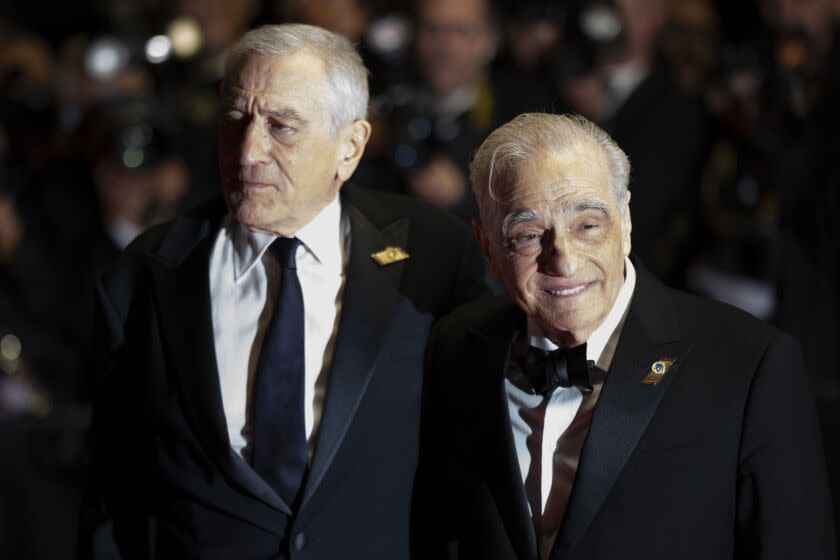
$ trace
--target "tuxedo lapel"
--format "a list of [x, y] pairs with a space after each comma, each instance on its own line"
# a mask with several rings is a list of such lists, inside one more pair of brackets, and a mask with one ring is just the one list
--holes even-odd
[[[679, 374], [679, 367], [689, 350], [687, 344], [680, 340], [678, 324], [672, 309], [668, 292], [635, 260], [637, 274], [636, 288], [601, 395], [596, 405], [591, 424], [582, 450], [578, 469], [564, 520], [554, 545], [553, 558], [561, 558], [584, 534], [612, 489], [622, 470], [638, 443], [664, 394], [675, 376]], [[654, 362], [663, 358], [675, 359], [671, 368], [654, 386], [640, 383]]]
[[330, 466], [361, 402], [373, 374], [383, 341], [395, 314], [395, 309], [399, 299], [399, 286], [405, 260], [381, 266], [370, 256], [390, 246], [406, 247], [409, 228], [408, 219], [401, 219], [380, 230], [361, 210], [344, 199], [350, 222], [350, 252], [338, 331], [323, 413], [312, 463], [303, 496], [304, 504], [312, 497]]
[[536, 541], [513, 438], [504, 381], [511, 351], [517, 331], [525, 326], [524, 315], [508, 300], [506, 307], [496, 314], [489, 324], [480, 331], [473, 331], [470, 336], [477, 347], [466, 355], [479, 357], [479, 362], [469, 368], [475, 377], [469, 386], [481, 388], [476, 397], [484, 406], [475, 419], [478, 424], [473, 430], [486, 435], [479, 439], [481, 448], [475, 456], [484, 457], [487, 452], [490, 456], [477, 468], [485, 469], [492, 494], [514, 550], [520, 559], [537, 559]]
[[258, 500], [285, 513], [291, 513], [290, 509], [243, 460], [235, 460], [228, 437], [221, 395], [214, 340], [208, 270], [210, 254], [223, 212], [219, 212], [218, 219], [200, 219], [185, 217], [175, 222], [156, 253], [149, 256], [159, 262], [153, 268], [153, 277], [165, 350], [174, 362], [174, 376], [185, 403], [185, 411], [194, 432], [211, 459], [228, 479]]
[[215, 458], [226, 457], [229, 444], [222, 405], [218, 372], [215, 356], [209, 286], [208, 262], [213, 240], [209, 221], [200, 221], [182, 217], [175, 223], [157, 253], [161, 265], [154, 268], [154, 281], [162, 332], [167, 353], [175, 361], [175, 375], [195, 432], [203, 444]]

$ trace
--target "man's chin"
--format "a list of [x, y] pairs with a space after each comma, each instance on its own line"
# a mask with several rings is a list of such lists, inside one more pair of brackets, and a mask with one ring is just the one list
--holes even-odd
[[542, 308], [542, 313], [536, 319], [546, 335], [557, 343], [565, 345], [579, 344], [585, 342], [604, 318], [599, 319], [596, 313], [586, 306], [569, 309], [564, 307], [556, 308]]
[[265, 231], [269, 231], [272, 225], [279, 221], [277, 216], [273, 213], [267, 212], [267, 209], [250, 201], [244, 201], [237, 205], [229, 205], [231, 215], [236, 221], [245, 226], [254, 229]]

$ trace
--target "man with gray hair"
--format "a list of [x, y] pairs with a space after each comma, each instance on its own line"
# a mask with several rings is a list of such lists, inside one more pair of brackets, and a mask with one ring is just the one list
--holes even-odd
[[670, 290], [653, 278], [632, 254], [628, 158], [605, 132], [581, 117], [525, 113], [493, 132], [476, 152], [470, 171], [482, 218], [473, 229], [495, 276], [505, 284], [508, 296], [466, 304], [439, 322], [429, 340], [420, 486], [426, 499], [418, 525], [425, 528], [428, 557], [549, 559], [827, 559], [835, 558], [830, 502], [817, 425], [798, 346], [792, 338], [731, 307]]
[[406, 198], [373, 194], [344, 185], [355, 170], [369, 137], [367, 72], [349, 40], [311, 25], [278, 25], [250, 31], [230, 51], [222, 88], [219, 159], [224, 198], [143, 234], [101, 278], [99, 288], [105, 358], [94, 407], [91, 498], [98, 507], [100, 534], [105, 538], [109, 528], [124, 558], [355, 558], [391, 560], [410, 557], [410, 517], [418, 453], [422, 362], [429, 329], [435, 318], [483, 292], [481, 257], [466, 227], [437, 209]]

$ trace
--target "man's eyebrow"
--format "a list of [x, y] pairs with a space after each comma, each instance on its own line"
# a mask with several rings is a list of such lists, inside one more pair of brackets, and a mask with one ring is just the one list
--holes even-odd
[[[292, 122], [300, 126], [308, 124], [308, 120], [296, 109], [289, 107], [265, 110], [266, 114], [278, 120], [286, 122]], [[242, 97], [233, 92], [224, 90], [222, 94], [222, 102], [225, 107], [235, 109], [241, 109], [244, 103]], [[243, 88], [236, 84], [226, 83], [225, 86], [242, 90]], [[257, 92], [266, 94], [271, 95], [271, 92]]]
[[502, 238], [506, 238], [510, 230], [515, 226], [521, 223], [534, 221], [538, 219], [535, 210], [523, 210], [510, 213], [504, 219], [501, 226]]
[[[563, 206], [562, 211], [568, 214], [578, 214], [590, 211], [596, 211], [602, 214], [606, 219], [611, 220], [608, 204], [599, 198], [592, 198], [574, 202]], [[536, 211], [532, 209], [527, 209], [513, 212], [504, 217], [501, 227], [502, 237], [506, 238], [511, 229], [520, 224], [535, 221], [539, 219]]]
[[[301, 113], [294, 109], [290, 108], [283, 108], [279, 109], [270, 109], [265, 111], [265, 114], [275, 119], [284, 123], [290, 123], [300, 127], [307, 125], [309, 121], [303, 117]], [[228, 110], [243, 110], [243, 101], [234, 98], [223, 99], [223, 106]]]
[[302, 126], [309, 122], [296, 110], [291, 108], [283, 108], [281, 109], [271, 109], [266, 111], [267, 114], [278, 120], [285, 122], [292, 122]]
[[596, 198], [589, 199], [578, 201], [570, 205], [569, 210], [574, 214], [582, 213], [593, 210], [598, 211], [603, 214], [606, 219], [611, 219], [608, 205], [603, 200]]

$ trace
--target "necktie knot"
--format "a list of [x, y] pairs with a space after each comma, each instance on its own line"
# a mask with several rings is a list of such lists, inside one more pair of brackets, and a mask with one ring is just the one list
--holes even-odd
[[297, 249], [301, 243], [299, 239], [295, 237], [277, 237], [268, 248], [283, 269], [296, 269], [296, 262], [295, 258]]
[[519, 361], [521, 369], [525, 372], [534, 391], [548, 398], [557, 387], [570, 387], [574, 386], [584, 390], [591, 390], [593, 386], [591, 381], [590, 370], [594, 363], [586, 360], [586, 343], [576, 347], [567, 349], [559, 349], [549, 352], [530, 346], [527, 355]]

